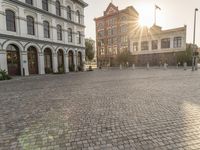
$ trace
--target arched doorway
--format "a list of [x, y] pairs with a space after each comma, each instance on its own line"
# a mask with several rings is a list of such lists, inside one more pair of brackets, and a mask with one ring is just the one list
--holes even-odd
[[47, 74], [49, 74], [53, 72], [52, 59], [52, 54], [51, 49], [47, 48], [44, 50], [44, 58], [45, 72]]
[[27, 49], [28, 57], [28, 64], [29, 74], [38, 74], [38, 58], [37, 49], [35, 47], [31, 46]]
[[58, 72], [63, 73], [64, 73], [64, 55], [63, 50], [59, 49], [57, 53], [58, 61]]
[[15, 45], [11, 44], [9, 45], [8, 45], [6, 49], [7, 51], [7, 59], [8, 73], [9, 75], [14, 76], [21, 75], [20, 59], [20, 55], [19, 48]]
[[68, 60], [69, 70], [70, 72], [75, 71], [74, 58], [73, 59], [74, 55], [73, 57], [73, 53], [74, 52], [70, 51], [68, 53]]
[[78, 71], [82, 71], [83, 70], [82, 61], [82, 56], [81, 52], [78, 52], [78, 58], [77, 63], [78, 67]]

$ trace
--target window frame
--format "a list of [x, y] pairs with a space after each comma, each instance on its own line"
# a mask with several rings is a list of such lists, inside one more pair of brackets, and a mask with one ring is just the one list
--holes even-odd
[[180, 36], [178, 37], [174, 37], [174, 39], [173, 44], [174, 48], [181, 48], [182, 46], [182, 37]]
[[59, 23], [56, 27], [57, 29], [57, 40], [62, 41], [62, 27]]
[[161, 39], [161, 48], [164, 49], [169, 49], [170, 48], [170, 44], [171, 44], [170, 38], [163, 38], [165, 39]]
[[[15, 12], [9, 9], [7, 9], [5, 10], [6, 18], [6, 27], [7, 31], [16, 32], [16, 16]], [[11, 14], [8, 14], [9, 13]]]
[[[27, 34], [30, 35], [35, 35], [35, 26], [34, 23], [35, 25], [34, 19], [35, 18], [31, 16], [27, 16], [26, 18], [27, 22]], [[33, 20], [28, 20], [31, 19]]]
[[[49, 22], [45, 20], [44, 22], [43, 20], [43, 26], [44, 34], [44, 38], [50, 38], [50, 23]], [[45, 25], [46, 25], [46, 26], [45, 27]]]
[[142, 41], [141, 44], [141, 51], [145, 51], [149, 50], [149, 41]]
[[33, 0], [25, 0], [26, 4], [33, 5]]
[[49, 11], [48, 0], [42, 0], [42, 9], [46, 11]]
[[61, 5], [59, 0], [56, 0], [55, 4], [56, 6], [56, 14], [57, 16], [61, 16]]
[[68, 20], [72, 20], [72, 11], [70, 6], [67, 6], [67, 18]]

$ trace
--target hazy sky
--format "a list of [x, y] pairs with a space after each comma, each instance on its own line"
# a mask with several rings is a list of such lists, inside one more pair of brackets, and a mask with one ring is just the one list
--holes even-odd
[[[155, 4], [159, 6], [162, 10], [157, 12], [158, 17], [157, 24], [163, 27], [163, 29], [168, 29], [172, 28], [181, 27], [185, 25], [187, 25], [187, 42], [191, 42], [193, 41], [194, 11], [195, 8], [198, 7], [200, 8], [200, 0], [113, 0], [113, 3], [121, 9], [123, 9], [131, 5], [140, 13], [140, 12], [144, 12], [147, 7], [151, 9], [152, 13], [151, 17], [147, 16], [148, 18], [152, 18], [153, 21], [153, 14], [154, 16], [153, 9]], [[89, 4], [89, 5], [85, 10], [85, 21], [86, 29], [85, 33], [86, 37], [91, 37], [95, 40], [95, 28], [94, 17], [98, 17], [103, 15], [103, 10], [104, 12], [111, 1], [112, 0], [83, 0]], [[200, 47], [200, 10], [197, 14], [197, 19], [196, 38], [196, 42]]]

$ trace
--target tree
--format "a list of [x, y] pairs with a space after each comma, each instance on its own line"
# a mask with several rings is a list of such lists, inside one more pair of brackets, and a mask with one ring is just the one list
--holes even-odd
[[123, 52], [118, 54], [117, 57], [117, 61], [120, 63], [118, 64], [126, 65], [127, 61], [129, 64], [131, 59], [131, 55], [130, 51], [126, 50], [124, 51]]
[[186, 51], [183, 52], [178, 54], [177, 57], [177, 62], [180, 62], [182, 65], [185, 61], [188, 65], [192, 65], [192, 60], [193, 48], [193, 44], [188, 44], [186, 48]]
[[93, 60], [94, 56], [94, 49], [92, 43], [88, 42], [90, 41], [85, 41], [86, 53], [86, 60], [90, 60], [89, 61]]

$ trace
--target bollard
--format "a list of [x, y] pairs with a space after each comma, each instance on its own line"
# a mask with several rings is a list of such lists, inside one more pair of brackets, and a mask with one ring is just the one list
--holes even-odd
[[184, 70], [187, 70], [187, 64], [188, 63], [184, 62]]
[[168, 69], [167, 68], [167, 63], [164, 63], [164, 70]]
[[147, 65], [147, 70], [149, 70], [150, 66], [148, 62]]
[[120, 63], [120, 70], [122, 70], [122, 65]]
[[133, 70], [135, 70], [135, 64], [133, 64], [132, 67]]

